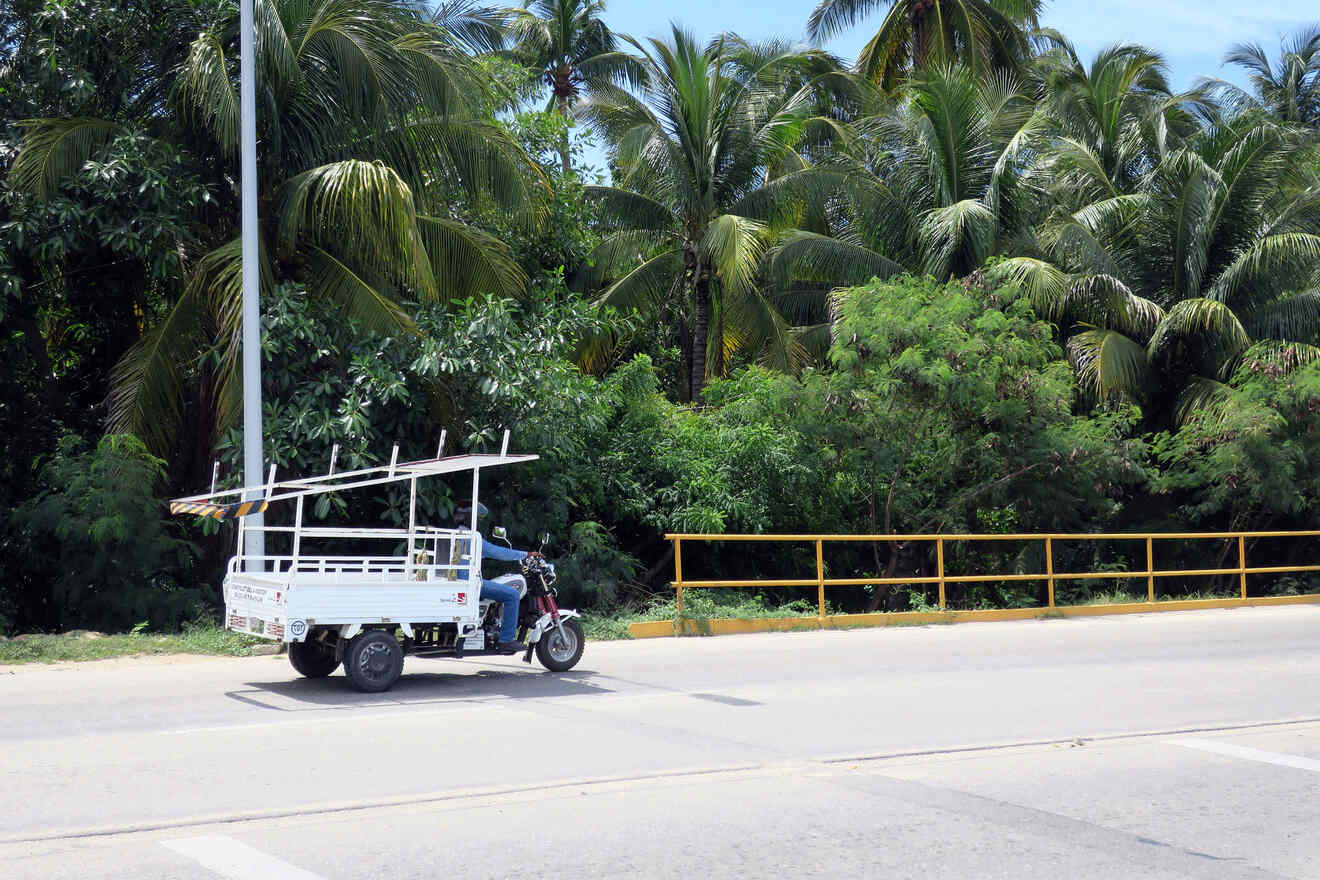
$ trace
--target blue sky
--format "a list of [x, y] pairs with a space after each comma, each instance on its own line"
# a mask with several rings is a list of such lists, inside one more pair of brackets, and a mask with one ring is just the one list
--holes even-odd
[[[1065, 32], [1087, 61], [1099, 48], [1117, 42], [1141, 42], [1162, 52], [1169, 61], [1172, 86], [1186, 89], [1198, 75], [1221, 76], [1241, 82], [1232, 69], [1220, 68], [1220, 60], [1231, 43], [1245, 41], [1260, 42], [1272, 58], [1277, 54], [1280, 37], [1320, 17], [1320, 6], [1313, 0], [1273, 0], [1269, 3], [1175, 2], [1160, 0], [1047, 0], [1041, 23]], [[752, 39], [778, 35], [802, 39], [805, 22], [815, 2], [806, 0], [608, 0], [606, 20], [612, 28], [640, 37], [664, 35], [670, 20], [677, 20], [703, 38], [730, 29]], [[881, 21], [879, 13], [827, 47], [851, 59]]]

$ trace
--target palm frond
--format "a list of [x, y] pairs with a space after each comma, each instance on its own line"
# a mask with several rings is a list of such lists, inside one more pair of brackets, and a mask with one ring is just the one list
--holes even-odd
[[710, 260], [723, 285], [732, 292], [742, 290], [749, 287], [768, 246], [767, 226], [753, 219], [733, 214], [724, 214], [712, 219], [700, 244], [702, 254]]
[[415, 331], [415, 323], [397, 301], [398, 295], [383, 278], [369, 276], [361, 270], [355, 271], [330, 252], [315, 245], [307, 244], [300, 251], [309, 269], [308, 289], [311, 294], [332, 304], [343, 317], [356, 322], [367, 332]]
[[1185, 343], [1194, 347], [1188, 354], [1199, 355], [1217, 368], [1249, 346], [1250, 339], [1235, 313], [1221, 302], [1203, 298], [1191, 298], [1180, 301], [1171, 307], [1156, 327], [1147, 345], [1147, 350], [1151, 359], [1174, 356], [1173, 347]]
[[483, 294], [510, 297], [520, 296], [526, 288], [527, 275], [513, 258], [505, 244], [493, 236], [474, 227], [455, 220], [424, 215], [419, 217], [422, 238], [438, 283], [440, 300], [464, 299]]
[[998, 262], [989, 273], [990, 280], [997, 284], [1014, 284], [1020, 286], [1037, 314], [1049, 320], [1059, 320], [1064, 312], [1070, 285], [1070, 276], [1048, 261], [1027, 257], [1011, 257]]
[[433, 299], [437, 296], [436, 279], [421, 238], [412, 191], [393, 169], [379, 162], [346, 160], [314, 168], [291, 179], [286, 185], [279, 213], [279, 242], [282, 253], [291, 254], [303, 239], [341, 253], [352, 253], [361, 265], [369, 266], [382, 275], [416, 287], [424, 298]]
[[1067, 345], [1069, 356], [1074, 365], [1080, 385], [1098, 398], [1107, 399], [1125, 395], [1134, 400], [1141, 399], [1153, 385], [1153, 376], [1145, 347], [1116, 330], [1094, 329], [1077, 334], [1070, 338]]
[[184, 115], [210, 131], [223, 151], [230, 155], [236, 154], [239, 146], [239, 101], [229, 74], [223, 44], [218, 34], [209, 31], [199, 34], [190, 46], [188, 56], [174, 81], [173, 96], [183, 109]]
[[[212, 251], [199, 260], [182, 293], [164, 320], [135, 343], [113, 368], [110, 379], [108, 430], [134, 433], [159, 454], [169, 449], [180, 420], [183, 390], [189, 369], [196, 363], [197, 352], [212, 343], [220, 348], [218, 429], [225, 427], [235, 418], [241, 348], [242, 282], [242, 241], [236, 239]], [[259, 256], [259, 291], [268, 294], [273, 284], [271, 268], [263, 246]], [[205, 337], [211, 328], [216, 335], [213, 341]]]
[[978, 268], [992, 252], [996, 223], [996, 216], [986, 205], [975, 199], [965, 199], [956, 203], [930, 212], [924, 220], [919, 233], [925, 260], [925, 272], [943, 280], [951, 274], [966, 274]]
[[83, 166], [96, 150], [125, 130], [117, 123], [86, 117], [75, 117], [66, 119], [50, 118], [25, 120], [19, 124], [24, 133], [10, 172], [10, 181], [15, 188], [32, 194], [44, 201], [60, 182]]
[[1242, 294], [1249, 295], [1252, 287], [1259, 285], [1268, 289], [1275, 289], [1279, 281], [1313, 281], [1316, 267], [1320, 262], [1320, 234], [1304, 232], [1283, 232], [1259, 238], [1241, 253], [1221, 272], [1210, 287], [1209, 296], [1221, 302], [1232, 302]]
[[518, 222], [531, 225], [539, 221], [550, 191], [543, 173], [512, 138], [507, 129], [496, 123], [459, 117], [434, 117], [401, 124], [373, 138], [390, 166], [407, 179], [420, 185], [440, 180], [478, 199], [488, 199]]
[[1077, 279], [1070, 288], [1067, 299], [1067, 311], [1079, 320], [1108, 329], [1117, 329], [1133, 339], [1148, 340], [1165, 315], [1165, 311], [1153, 302], [1135, 294], [1118, 279], [1108, 275], [1096, 274]]
[[1220, 421], [1224, 418], [1233, 402], [1233, 389], [1228, 385], [1207, 377], [1194, 376], [1186, 384], [1179, 393], [1174, 405], [1174, 419], [1177, 424], [1183, 425], [1195, 418], [1208, 419], [1212, 421]]
[[682, 251], [671, 250], [652, 257], [612, 284], [595, 301], [598, 306], [611, 307], [625, 314], [637, 311], [653, 310], [657, 305], [670, 301], [682, 282], [685, 267]]
[[593, 291], [612, 279], [616, 279], [645, 262], [660, 251], [672, 248], [674, 243], [670, 236], [644, 229], [638, 230], [625, 229], [605, 236], [600, 243], [589, 252], [575, 277], [576, 284], [586, 291]]
[[727, 333], [737, 333], [736, 344], [729, 347], [725, 362], [740, 350], [754, 356], [766, 367], [788, 373], [795, 373], [805, 365], [810, 356], [799, 340], [790, 323], [759, 290], [751, 288], [732, 298], [726, 307], [724, 326]]
[[660, 231], [672, 228], [675, 219], [672, 210], [664, 203], [633, 191], [611, 186], [588, 185], [584, 189], [585, 195], [600, 207], [605, 220], [624, 225], [632, 229]]
[[1248, 311], [1243, 320], [1252, 338], [1263, 340], [1288, 340], [1311, 343], [1320, 343], [1320, 290], [1310, 290], [1285, 295]]
[[781, 288], [800, 280], [818, 281], [836, 285], [865, 282], [874, 277], [885, 278], [906, 271], [902, 265], [867, 247], [844, 239], [801, 230], [792, 230], [780, 238], [768, 252], [768, 273], [773, 282]]
[[1275, 340], [1264, 340], [1254, 344], [1244, 351], [1230, 366], [1225, 372], [1226, 376], [1236, 377], [1239, 371], [1245, 369], [1251, 372], [1273, 375], [1285, 374], [1303, 366], [1320, 361], [1320, 346], [1305, 343]]

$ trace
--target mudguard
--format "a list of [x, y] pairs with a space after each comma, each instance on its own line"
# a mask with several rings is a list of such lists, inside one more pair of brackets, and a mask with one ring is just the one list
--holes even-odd
[[[533, 627], [527, 633], [526, 642], [529, 647], [537, 643], [543, 634], [554, 627], [553, 615], [546, 613], [541, 616]], [[559, 609], [559, 616], [561, 620], [581, 616], [574, 610]]]

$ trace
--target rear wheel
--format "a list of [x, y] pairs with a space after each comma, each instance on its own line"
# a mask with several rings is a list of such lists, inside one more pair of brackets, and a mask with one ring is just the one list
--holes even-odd
[[304, 642], [290, 642], [288, 650], [290, 663], [297, 672], [306, 678], [322, 678], [331, 674], [339, 665], [340, 661], [335, 658], [335, 649], [319, 641], [308, 640]]
[[585, 648], [585, 635], [577, 619], [570, 618], [561, 621], [561, 627], [553, 627], [545, 632], [536, 644], [536, 654], [541, 664], [551, 671], [562, 672], [571, 669], [579, 662]]
[[360, 691], [373, 693], [386, 691], [396, 683], [401, 674], [403, 665], [403, 649], [392, 632], [384, 630], [370, 630], [362, 633], [352, 639], [344, 658], [345, 671], [351, 683]]

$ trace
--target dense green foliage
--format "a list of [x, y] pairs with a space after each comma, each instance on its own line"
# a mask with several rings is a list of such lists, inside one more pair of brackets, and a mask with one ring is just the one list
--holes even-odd
[[197, 612], [203, 596], [185, 580], [194, 550], [181, 536], [178, 524], [165, 518], [159, 492], [164, 474], [164, 462], [150, 455], [140, 441], [130, 435], [107, 435], [88, 451], [76, 437], [65, 437], [38, 477], [42, 490], [6, 517], [6, 610], [19, 620], [49, 626], [72, 620], [93, 622], [106, 628], [125, 630], [143, 620], [174, 627]]
[[[450, 2], [431, 13], [395, 0], [274, 0], [257, 4], [265, 452], [283, 475], [322, 472], [336, 443], [343, 467], [432, 454], [443, 430], [451, 451], [494, 448], [504, 427], [540, 461], [490, 478], [486, 500], [520, 545], [550, 530], [569, 601], [599, 612], [664, 600], [671, 564], [665, 532], [781, 531], [885, 533], [1303, 528], [1320, 510], [1320, 89], [1320, 37], [1304, 29], [1273, 58], [1257, 45], [1228, 50], [1247, 85], [1212, 80], [1175, 94], [1156, 49], [1121, 44], [1082, 60], [1063, 34], [1033, 29], [1039, 4], [1025, 0], [827, 0], [802, 12], [811, 36], [822, 38], [880, 12], [879, 29], [855, 64], [783, 40], [754, 44], [728, 32], [705, 42], [679, 27], [645, 44], [611, 31], [600, 0], [538, 0], [508, 11]], [[239, 293], [236, 4], [179, 1], [19, 0], [0, 8], [0, 429], [0, 630], [178, 626], [214, 613], [233, 526], [168, 518], [164, 498], [199, 491], [219, 458], [225, 485], [241, 483], [237, 399]], [[935, 560], [914, 544], [874, 542], [831, 552], [830, 574], [857, 578], [930, 574]], [[801, 549], [694, 548], [691, 566], [715, 576], [785, 575], [815, 564]], [[355, 496], [324, 496], [310, 513], [317, 520], [400, 524], [407, 494], [389, 487]], [[949, 571], [1041, 569], [1029, 548], [951, 548]], [[1042, 586], [1013, 582], [949, 588], [957, 607], [1037, 604]], [[925, 607], [930, 593], [915, 587], [842, 591], [829, 599], [838, 610]], [[1141, 565], [1118, 543], [1057, 552], [1056, 566]], [[466, 487], [422, 486], [421, 517], [443, 524]], [[792, 590], [732, 599], [741, 608], [795, 607]], [[1093, 601], [1113, 584], [1061, 583], [1060, 601]], [[1256, 551], [1286, 562], [1305, 548], [1264, 541]], [[1171, 578], [1161, 586], [1174, 595], [1223, 585]], [[1303, 579], [1258, 580], [1251, 589], [1301, 591]], [[1206, 550], [1171, 544], [1168, 553], [1199, 568]], [[589, 167], [592, 146], [605, 148], [607, 168]]]

